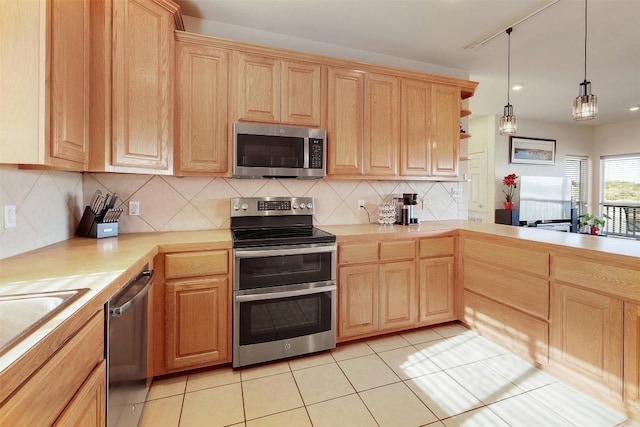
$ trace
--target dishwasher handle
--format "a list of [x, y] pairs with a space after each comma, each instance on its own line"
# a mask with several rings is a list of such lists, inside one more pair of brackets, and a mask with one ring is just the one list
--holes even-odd
[[126, 313], [139, 299], [143, 297], [147, 294], [152, 283], [153, 270], [148, 270], [141, 272], [137, 279], [128, 286], [131, 287], [137, 284], [144, 283], [141, 288], [139, 292], [138, 292], [126, 302], [118, 306], [109, 308], [109, 312], [112, 317], [120, 317]]

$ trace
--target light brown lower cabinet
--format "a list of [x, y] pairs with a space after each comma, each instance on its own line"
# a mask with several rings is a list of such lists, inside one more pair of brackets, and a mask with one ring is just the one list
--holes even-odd
[[106, 422], [106, 361], [102, 361], [94, 370], [93, 372], [55, 423], [56, 426], [104, 426]]
[[455, 288], [455, 258], [452, 256], [448, 256], [420, 260], [419, 287], [418, 324], [425, 325], [432, 324], [454, 320], [457, 318], [455, 310], [455, 300], [454, 296]]
[[413, 327], [416, 319], [416, 300], [415, 261], [405, 261], [401, 262], [384, 263], [380, 265], [379, 327], [379, 331], [392, 330]]
[[229, 253], [226, 249], [194, 252], [174, 253], [164, 255], [164, 288], [162, 309], [164, 322], [164, 367], [158, 372], [172, 372], [229, 362], [231, 353], [230, 346], [230, 312]]
[[377, 331], [378, 327], [379, 272], [378, 264], [368, 264], [365, 265], [340, 267], [338, 296], [339, 314], [338, 339], [370, 334]]
[[638, 304], [625, 302], [624, 307], [624, 401], [626, 409], [634, 413], [636, 418], [640, 418], [640, 305]]
[[377, 333], [410, 328], [416, 324], [416, 292], [415, 240], [402, 240], [385, 242], [353, 243], [340, 245], [338, 252], [339, 265], [338, 282], [338, 341], [373, 335]]
[[619, 401], [622, 397], [623, 311], [623, 301], [563, 283], [552, 282], [551, 295], [550, 362], [551, 367], [567, 372], [581, 374], [575, 379], [582, 380], [590, 387], [602, 388], [603, 393], [613, 394]]
[[[56, 351], [28, 380], [15, 390], [11, 396], [0, 405], [0, 426], [28, 426], [53, 425], [60, 416], [65, 420], [88, 420], [88, 424], [83, 423], [59, 424], [62, 425], [103, 426], [105, 410], [104, 365], [104, 311], [99, 311], [76, 333], [70, 337], [69, 341]], [[91, 422], [95, 419], [96, 423]]]
[[228, 289], [229, 285], [227, 277], [217, 278], [210, 278], [181, 280], [166, 284], [165, 308], [166, 312], [166, 346], [167, 368], [171, 370], [225, 362], [228, 358], [227, 311]]

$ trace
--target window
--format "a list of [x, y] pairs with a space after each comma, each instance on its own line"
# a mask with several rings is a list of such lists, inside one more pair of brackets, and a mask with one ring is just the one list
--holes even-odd
[[601, 212], [607, 216], [605, 231], [610, 235], [636, 238], [640, 238], [640, 153], [622, 156], [610, 156], [601, 158], [601, 178], [600, 183], [601, 205]]
[[605, 204], [606, 202], [623, 204], [628, 203], [640, 203], [640, 154], [633, 154], [635, 155], [605, 157], [601, 158], [601, 199]]
[[578, 209], [578, 216], [586, 211], [586, 207], [589, 201], [589, 161], [588, 157], [580, 156], [573, 156], [567, 155], [565, 158], [565, 176], [571, 180], [572, 184], [571, 190], [572, 206]]

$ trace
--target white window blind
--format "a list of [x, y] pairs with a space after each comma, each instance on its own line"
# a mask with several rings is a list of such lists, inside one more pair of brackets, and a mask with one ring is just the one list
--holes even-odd
[[571, 191], [572, 205], [578, 208], [578, 216], [586, 211], [586, 207], [589, 202], [588, 198], [589, 192], [588, 186], [589, 174], [589, 161], [588, 157], [567, 155], [565, 158], [565, 176], [571, 180], [572, 184]]
[[640, 203], [640, 154], [631, 154], [633, 155], [604, 157], [601, 158], [601, 181], [602, 201], [605, 203]]

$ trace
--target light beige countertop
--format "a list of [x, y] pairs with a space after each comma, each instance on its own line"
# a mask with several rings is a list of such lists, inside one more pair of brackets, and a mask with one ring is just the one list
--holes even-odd
[[624, 257], [628, 263], [640, 268], [640, 241], [636, 240], [568, 233], [524, 227], [466, 221], [450, 220], [448, 221], [429, 221], [416, 225], [407, 226], [397, 225], [386, 226], [375, 224], [341, 225], [333, 226], [320, 226], [319, 228], [338, 236], [338, 242], [360, 241], [373, 237], [383, 240], [389, 238], [435, 237], [442, 235], [469, 232], [481, 233], [486, 235], [519, 239], [536, 242], [548, 248], [580, 249], [589, 252], [593, 252], [592, 256], [602, 257], [606, 259]]
[[[53, 333], [68, 319], [82, 311], [91, 314], [98, 310], [138, 271], [157, 254], [175, 251], [185, 251], [223, 249], [231, 249], [231, 236], [228, 229], [218, 230], [124, 234], [117, 237], [101, 239], [75, 238], [12, 257], [0, 260], [0, 296], [78, 289], [89, 289], [84, 294], [45, 322], [15, 345], [6, 350], [0, 357], [0, 374], [36, 346], [56, 348], [58, 333]], [[49, 336], [53, 342], [43, 343]], [[5, 385], [0, 375], [0, 384]]]
[[[6, 372], [18, 364], [23, 377], [37, 361], [26, 363], [24, 359], [30, 359], [28, 353], [39, 348], [38, 355], [45, 348], [56, 349], [62, 339], [66, 321], [77, 315], [88, 316], [98, 310], [139, 270], [157, 254], [175, 251], [188, 251], [230, 249], [232, 245], [229, 229], [216, 230], [125, 234], [113, 238], [99, 239], [75, 238], [23, 254], [0, 260], [0, 296], [6, 295], [86, 288], [90, 290], [43, 324], [34, 332], [0, 356], [0, 384], [4, 380]], [[640, 268], [640, 241], [609, 238], [492, 224], [463, 221], [433, 221], [414, 226], [383, 226], [375, 224], [324, 226], [318, 227], [338, 236], [338, 243], [368, 239], [388, 239], [443, 236], [449, 235], [481, 233], [488, 239], [505, 237], [538, 242], [541, 246], [575, 251], [582, 250], [591, 257], [601, 258], [606, 262], [615, 261], [617, 265], [630, 267], [635, 270]]]

